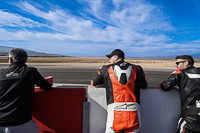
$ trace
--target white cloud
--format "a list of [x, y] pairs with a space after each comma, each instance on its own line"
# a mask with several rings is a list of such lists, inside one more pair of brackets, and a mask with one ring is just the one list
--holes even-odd
[[[83, 30], [84, 31], [86, 31], [94, 29], [92, 21], [88, 20], [85, 20], [81, 18], [76, 16], [72, 16], [65, 10], [66, 11], [59, 9], [55, 9], [51, 10], [49, 9], [45, 12], [38, 9], [26, 1], [21, 4], [17, 4], [17, 6], [21, 8], [21, 9], [30, 13], [45, 20], [46, 20], [49, 25], [49, 29], [50, 28], [56, 32], [61, 32], [64, 34], [72, 35], [76, 36], [76, 35], [80, 37], [80, 33], [84, 36]], [[74, 38], [76, 38], [75, 36]]]
[[30, 28], [41, 27], [45, 27], [46, 25], [32, 20], [28, 18], [26, 18], [17, 14], [12, 13], [1, 10], [0, 11], [0, 27], [8, 26], [11, 27], [15, 27]]
[[[146, 2], [141, 0], [132, 0], [128, 1], [118, 0], [113, 0], [113, 2], [115, 6], [114, 10], [107, 9], [106, 6], [102, 0], [97, 0], [99, 1], [89, 1], [89, 5], [91, 5], [91, 10], [88, 10], [90, 14], [93, 14], [95, 18], [99, 19], [99, 21], [103, 21], [108, 24], [105, 29], [97, 29], [104, 31], [98, 33], [104, 33], [103, 36], [107, 35], [106, 36], [107, 41], [113, 41], [121, 43], [122, 42], [126, 42], [128, 43], [133, 42], [142, 43], [139, 45], [149, 45], [160, 41], [162, 42], [167, 41], [170, 39], [164, 34], [162, 33], [166, 32], [170, 32], [174, 30], [174, 28], [171, 24], [163, 14], [163, 13], [159, 7]], [[96, 34], [94, 35], [101, 36], [102, 38], [102, 34]], [[150, 42], [149, 44], [147, 43]]]
[[[130, 0], [126, 1], [122, 0], [113, 0], [112, 8], [105, 4], [105, 1], [101, 0], [80, 0], [88, 4], [88, 6], [82, 6], [83, 11], [81, 13], [88, 17], [84, 18], [80, 16], [74, 15], [67, 9], [63, 9], [57, 5], [53, 9], [53, 7], [45, 9], [42, 5], [37, 4], [37, 6], [26, 1], [17, 3], [16, 6], [22, 10], [42, 19], [46, 22], [43, 24], [38, 22], [14, 13], [7, 12], [0, 10], [0, 14], [4, 14], [0, 18], [0, 27], [8, 26], [21, 28], [20, 30], [13, 32], [0, 29], [0, 36], [1, 40], [20, 40], [29, 42], [29, 47], [32, 49], [36, 49], [40, 50], [49, 44], [51, 50], [67, 51], [73, 53], [73, 48], [79, 47], [83, 49], [77, 52], [83, 53], [84, 52], [91, 52], [91, 49], [98, 51], [99, 50], [105, 51], [107, 49], [120, 48], [126, 49], [129, 51], [134, 51], [135, 53], [142, 52], [149, 52], [150, 50], [154, 53], [160, 49], [169, 48], [171, 49], [178, 45], [164, 43], [171, 39], [163, 33], [167, 32], [171, 32], [175, 29], [159, 7], [151, 4], [142, 0]], [[31, 28], [37, 27], [41, 28], [41, 30], [32, 32], [25, 27]], [[42, 27], [49, 28], [52, 32], [43, 32]], [[41, 48], [37, 48], [39, 44]], [[90, 6], [88, 9], [84, 8]]]
[[[126, 41], [127, 37], [122, 35], [132, 34], [133, 33], [144, 35], [148, 35], [148, 32], [152, 33], [152, 30], [164, 30], [162, 29], [169, 30], [173, 28], [169, 23], [164, 21], [163, 18], [158, 18], [161, 16], [155, 16], [155, 11], [159, 8], [150, 4], [138, 1], [132, 1], [128, 2], [120, 1], [114, 1], [115, 5], [117, 5], [117, 9], [122, 3], [124, 5], [123, 9], [119, 10], [114, 10], [109, 12], [105, 11], [106, 4], [104, 6], [102, 0], [97, 0], [93, 1], [87, 1], [91, 7], [92, 12], [95, 16], [95, 17], [112, 25], [107, 25], [105, 29], [95, 27], [91, 20], [85, 20], [79, 17], [70, 15], [69, 13], [63, 10], [58, 9], [50, 10], [50, 9], [45, 12], [38, 9], [26, 1], [19, 5], [18, 5], [21, 9], [33, 14], [34, 15], [42, 18], [46, 20], [51, 24], [48, 26], [55, 30], [62, 32], [62, 33], [74, 36], [74, 38], [86, 38], [83, 40], [87, 40], [91, 41], [91, 36], [90, 35], [100, 37], [107, 35], [104, 38], [109, 40], [101, 40], [103, 41], [107, 41], [115, 39], [116, 42], [118, 38], [122, 38], [118, 40]], [[132, 39], [131, 35], [129, 39], [134, 41], [134, 36]], [[84, 34], [86, 33], [89, 34], [88, 37]], [[106, 19], [109, 17], [111, 19]], [[154, 16], [154, 19], [151, 17]], [[143, 33], [145, 29], [145, 33]], [[115, 32], [118, 31], [118, 33]]]

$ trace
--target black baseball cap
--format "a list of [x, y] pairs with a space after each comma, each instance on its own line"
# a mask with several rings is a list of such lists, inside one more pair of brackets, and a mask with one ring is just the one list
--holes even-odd
[[118, 55], [116, 56], [120, 57], [124, 59], [124, 52], [123, 51], [119, 49], [116, 49], [112, 51], [111, 54], [105, 55], [109, 58], [110, 58], [115, 55]]

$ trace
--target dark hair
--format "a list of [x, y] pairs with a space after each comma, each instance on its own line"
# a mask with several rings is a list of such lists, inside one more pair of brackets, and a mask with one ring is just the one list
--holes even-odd
[[178, 60], [176, 59], [183, 59], [187, 60], [189, 65], [193, 66], [194, 64], [194, 60], [192, 56], [188, 55], [180, 55], [182, 56], [178, 56], [174, 59]]
[[28, 56], [26, 51], [22, 49], [16, 48], [17, 49], [12, 49], [9, 54], [9, 58], [10, 56], [13, 60], [13, 62], [19, 62], [26, 63], [27, 61]]

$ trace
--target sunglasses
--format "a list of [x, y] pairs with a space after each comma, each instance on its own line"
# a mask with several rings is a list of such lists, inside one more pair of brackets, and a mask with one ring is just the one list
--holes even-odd
[[179, 63], [183, 63], [187, 61], [179, 61], [181, 62], [177, 62], [174, 64], [179, 65]]

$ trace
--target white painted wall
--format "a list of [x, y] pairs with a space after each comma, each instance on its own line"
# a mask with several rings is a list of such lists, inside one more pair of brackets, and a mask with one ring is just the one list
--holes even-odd
[[[159, 90], [161, 89], [155, 88], [148, 89], [149, 89], [143, 90], [141, 88], [141, 106], [142, 122], [142, 126], [140, 129], [139, 133], [176, 133], [176, 129], [178, 120], [180, 115], [180, 99], [178, 90], [173, 90], [166, 92]], [[88, 86], [87, 94], [88, 96], [88, 100], [90, 103], [90, 133], [104, 133], [105, 131], [106, 119], [107, 112], [106, 111], [106, 94], [105, 88], [95, 88], [92, 86]]]

